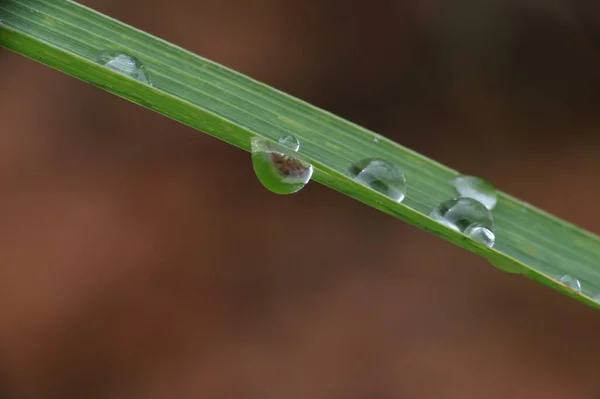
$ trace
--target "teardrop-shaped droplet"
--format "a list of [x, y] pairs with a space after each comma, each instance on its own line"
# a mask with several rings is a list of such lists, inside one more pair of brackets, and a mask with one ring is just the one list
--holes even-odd
[[461, 197], [446, 201], [437, 206], [431, 213], [430, 217], [435, 220], [444, 225], [462, 233], [479, 242], [489, 247], [493, 246], [495, 242], [494, 226], [492, 214], [483, 204], [471, 198], [465, 198]]
[[300, 144], [299, 140], [294, 136], [290, 135], [284, 137], [279, 140], [279, 143], [293, 150], [294, 151], [298, 151], [300, 147]]
[[291, 194], [300, 190], [309, 182], [313, 172], [313, 168], [311, 164], [302, 159], [299, 155], [280, 144], [272, 142], [262, 138], [254, 137], [251, 142], [251, 150], [253, 166], [257, 177], [262, 184], [271, 191], [278, 194]]
[[382, 159], [376, 158], [367, 158], [352, 164], [348, 169], [348, 173], [354, 180], [383, 194], [398, 202], [402, 202], [405, 196], [407, 189], [407, 182], [404, 173], [394, 164]]
[[108, 68], [130, 77], [144, 83], [151, 85], [151, 79], [145, 67], [137, 58], [122, 52], [107, 50], [100, 53], [98, 57], [98, 62]]
[[564, 274], [560, 279], [559, 279], [561, 283], [574, 290], [574, 291], [581, 292], [581, 284], [579, 280], [569, 275]]
[[481, 203], [490, 210], [494, 208], [497, 202], [497, 190], [492, 184], [481, 178], [473, 176], [460, 176], [452, 181], [453, 184], [460, 197], [473, 198]]

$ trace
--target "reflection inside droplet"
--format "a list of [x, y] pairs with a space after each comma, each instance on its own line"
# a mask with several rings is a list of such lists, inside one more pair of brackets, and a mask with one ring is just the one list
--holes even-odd
[[256, 137], [251, 140], [251, 150], [253, 166], [257, 177], [262, 184], [271, 191], [278, 194], [289, 194], [297, 192], [301, 189], [309, 182], [313, 172], [313, 168], [311, 164], [304, 160], [296, 153], [290, 149], [280, 144], [272, 142], [262, 138]]

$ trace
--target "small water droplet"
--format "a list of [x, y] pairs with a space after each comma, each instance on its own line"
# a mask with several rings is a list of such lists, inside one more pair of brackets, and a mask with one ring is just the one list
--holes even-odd
[[279, 140], [279, 143], [293, 150], [294, 151], [298, 151], [300, 147], [300, 144], [299, 140], [294, 136], [290, 135], [284, 137]]
[[569, 275], [565, 274], [559, 280], [560, 282], [574, 290], [578, 292], [581, 292], [581, 284], [579, 280]]
[[108, 68], [130, 77], [144, 83], [151, 85], [151, 79], [145, 67], [137, 58], [121, 52], [115, 51], [102, 51], [98, 57], [98, 62]]
[[495, 242], [495, 236], [493, 232], [486, 227], [478, 223], [474, 223], [466, 228], [464, 231], [464, 234], [485, 245], [491, 248]]
[[495, 242], [494, 226], [492, 214], [483, 204], [471, 198], [465, 198], [461, 197], [446, 201], [437, 206], [430, 214], [431, 218], [448, 227], [460, 232], [481, 243], [489, 247], [493, 246]]
[[291, 194], [296, 192], [303, 188], [309, 181], [313, 172], [313, 168], [311, 164], [303, 160], [294, 152], [282, 145], [255, 136], [251, 141], [251, 150], [253, 166], [256, 174], [259, 180], [266, 188], [275, 193], [280, 194]]
[[382, 159], [376, 158], [367, 158], [353, 164], [349, 167], [347, 172], [355, 181], [383, 194], [398, 202], [402, 202], [405, 196], [407, 189], [407, 183], [404, 173], [394, 164]]
[[523, 273], [523, 268], [519, 266], [511, 261], [500, 258], [501, 259], [490, 259], [492, 258], [488, 259], [493, 266], [505, 272], [513, 274], [519, 274]]
[[497, 202], [497, 190], [492, 184], [481, 178], [473, 176], [460, 176], [452, 181], [453, 184], [460, 197], [473, 198], [481, 203], [490, 210], [494, 208]]
[[373, 142], [377, 144], [379, 143], [381, 136], [377, 134], [373, 139]]

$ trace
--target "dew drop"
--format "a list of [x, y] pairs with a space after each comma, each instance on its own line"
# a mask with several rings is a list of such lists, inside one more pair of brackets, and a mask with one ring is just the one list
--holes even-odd
[[519, 274], [523, 273], [523, 268], [519, 266], [511, 261], [500, 258], [501, 259], [491, 259], [490, 257], [489, 261], [493, 266], [505, 272], [512, 274]]
[[349, 167], [347, 172], [355, 181], [383, 194], [398, 202], [402, 202], [405, 196], [407, 189], [407, 183], [404, 173], [394, 164], [382, 159], [376, 158], [367, 158], [353, 164]]
[[115, 51], [102, 51], [98, 57], [98, 62], [108, 68], [130, 77], [144, 83], [151, 85], [151, 79], [145, 67], [137, 58], [121, 52]]
[[581, 284], [579, 280], [569, 275], [565, 274], [558, 280], [562, 283], [568, 287], [578, 292], [581, 292]]
[[462, 197], [446, 201], [437, 206], [430, 214], [431, 218], [448, 227], [460, 232], [481, 243], [489, 247], [493, 246], [495, 242], [494, 226], [492, 214], [483, 204], [471, 198], [466, 198]]
[[251, 141], [251, 150], [253, 166], [256, 174], [259, 180], [266, 188], [275, 193], [280, 194], [291, 194], [296, 192], [303, 188], [309, 181], [313, 172], [313, 168], [311, 164], [300, 158], [297, 154], [286, 147], [280, 144], [275, 143], [262, 138], [255, 137]]
[[494, 208], [497, 202], [497, 190], [492, 184], [481, 178], [473, 176], [460, 176], [452, 181], [453, 184], [460, 197], [465, 197], [477, 200], [490, 210]]
[[491, 230], [484, 226], [478, 223], [474, 223], [466, 228], [464, 231], [464, 234], [479, 242], [480, 242], [489, 247], [493, 247], [495, 240], [495, 235]]
[[299, 140], [294, 136], [290, 135], [284, 137], [279, 140], [279, 143], [293, 150], [294, 151], [298, 151], [300, 147], [300, 144]]

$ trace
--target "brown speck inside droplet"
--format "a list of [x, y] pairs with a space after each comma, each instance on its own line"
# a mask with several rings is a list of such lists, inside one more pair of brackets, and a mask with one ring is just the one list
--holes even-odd
[[306, 163], [296, 158], [292, 157], [280, 153], [272, 152], [271, 157], [273, 164], [278, 170], [278, 171], [287, 176], [297, 176], [302, 174], [306, 172], [308, 168]]

